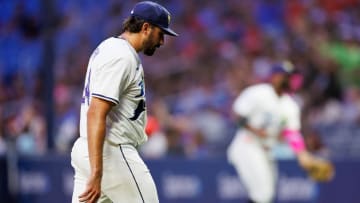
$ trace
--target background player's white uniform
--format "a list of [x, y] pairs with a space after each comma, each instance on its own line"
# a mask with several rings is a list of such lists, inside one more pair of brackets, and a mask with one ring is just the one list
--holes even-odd
[[246, 88], [235, 101], [233, 107], [233, 111], [238, 115], [247, 119], [247, 124], [258, 129], [264, 129], [267, 135], [265, 138], [261, 138], [244, 128], [239, 128], [233, 140], [228, 149], [228, 158], [231, 164], [233, 164], [246, 188], [251, 199], [257, 202], [271, 202], [274, 196], [277, 174], [277, 170], [272, 156], [271, 155], [271, 150], [279, 141], [282, 130], [286, 129], [291, 130], [300, 130], [300, 114], [298, 106], [290, 95], [285, 94], [278, 96], [271, 84], [259, 84]]
[[80, 129], [80, 137], [75, 143], [71, 154], [72, 164], [75, 170], [75, 180], [73, 198], [72, 202], [78, 202], [78, 196], [85, 190], [90, 171], [87, 140], [87, 113], [92, 96], [113, 102], [115, 104], [107, 116], [106, 123], [106, 132], [103, 153], [103, 174], [101, 186], [103, 192], [98, 202], [144, 202], [148, 203], [158, 202], [157, 194], [155, 185], [148, 169], [135, 148], [148, 140], [144, 130], [146, 122], [145, 99], [145, 89], [143, 68], [139, 57], [135, 50], [126, 40], [118, 38], [109, 38], [100, 44], [93, 53], [90, 59], [88, 66], [81, 108]]

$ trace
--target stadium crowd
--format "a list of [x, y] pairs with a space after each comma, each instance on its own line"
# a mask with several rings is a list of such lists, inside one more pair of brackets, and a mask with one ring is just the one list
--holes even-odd
[[[181, 35], [177, 38], [167, 38], [164, 48], [158, 50], [156, 58], [142, 57], [145, 73], [148, 115], [149, 119], [147, 131], [149, 135], [149, 141], [141, 150], [145, 157], [150, 158], [172, 157], [205, 158], [223, 155], [234, 133], [236, 127], [231, 110], [233, 100], [245, 86], [266, 80], [272, 63], [281, 60], [291, 60], [299, 72], [297, 83], [301, 84], [296, 97], [302, 108], [303, 134], [310, 150], [318, 150], [326, 147], [327, 136], [320, 126], [337, 125], [353, 126], [359, 133], [360, 119], [360, 9], [358, 0], [241, 0], [228, 0], [224, 1], [208, 0], [188, 1], [180, 0], [158, 1], [168, 7], [172, 14], [172, 27]], [[18, 151], [25, 154], [42, 154], [48, 151], [48, 139], [54, 139], [54, 151], [67, 154], [78, 134], [79, 110], [84, 78], [90, 53], [102, 39], [119, 34], [122, 22], [128, 11], [136, 1], [105, 0], [100, 2], [89, 0], [53, 0], [53, 7], [53, 23], [49, 30], [45, 25], [44, 14], [48, 12], [40, 0], [0, 1], [0, 155], [6, 152], [7, 140], [15, 140]], [[49, 83], [46, 79], [46, 69], [53, 69], [54, 75], [53, 132], [48, 136], [47, 126], [46, 107], [49, 103], [44, 95]], [[336, 143], [348, 138], [354, 147], [351, 153], [360, 158], [360, 148], [355, 146], [356, 140], [360, 143], [360, 134], [346, 133], [337, 136]], [[52, 66], [46, 66], [44, 62], [51, 52], [54, 53]], [[341, 152], [342, 148], [330, 148], [330, 150], [337, 150]], [[49, 43], [48, 36], [52, 37]]]

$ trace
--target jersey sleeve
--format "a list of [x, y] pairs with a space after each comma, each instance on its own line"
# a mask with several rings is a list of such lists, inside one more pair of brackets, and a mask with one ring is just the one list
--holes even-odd
[[233, 110], [236, 114], [240, 116], [245, 117], [249, 116], [250, 114], [253, 110], [256, 104], [256, 90], [255, 92], [253, 88], [247, 88], [237, 97], [233, 105]]
[[300, 115], [300, 109], [298, 105], [293, 101], [292, 101], [287, 104], [289, 105], [284, 106], [286, 114], [286, 122], [284, 128], [287, 129], [296, 130], [300, 130], [301, 126]]
[[131, 61], [124, 58], [117, 58], [105, 64], [98, 69], [93, 74], [93, 82], [92, 86], [93, 90], [91, 94], [92, 97], [95, 97], [110, 101], [116, 104], [119, 104], [120, 96], [127, 87], [129, 82], [129, 78], [131, 67]]

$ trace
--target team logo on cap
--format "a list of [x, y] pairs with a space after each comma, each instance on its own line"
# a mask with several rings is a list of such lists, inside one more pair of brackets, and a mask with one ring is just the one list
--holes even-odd
[[294, 67], [292, 63], [288, 61], [284, 61], [282, 65], [284, 66], [282, 67], [286, 70], [284, 71], [291, 72], [294, 70]]
[[168, 13], [167, 18], [168, 16], [168, 24], [170, 24], [171, 18], [171, 17]]

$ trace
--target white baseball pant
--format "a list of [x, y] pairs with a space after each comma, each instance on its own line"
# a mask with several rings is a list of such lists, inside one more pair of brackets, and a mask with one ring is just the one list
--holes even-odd
[[228, 149], [228, 156], [229, 162], [233, 165], [246, 189], [251, 200], [260, 203], [269, 203], [273, 201], [275, 194], [276, 181], [277, 173], [277, 169], [273, 160], [261, 144], [253, 137], [245, 131], [239, 131], [234, 139], [230, 145]]
[[[136, 149], [131, 145], [114, 145], [105, 140], [103, 151], [103, 173], [101, 185], [102, 194], [98, 201], [100, 203], [159, 203], [155, 184], [149, 170], [139, 155]], [[90, 172], [90, 166], [88, 154], [88, 147], [86, 138], [80, 137], [75, 143], [71, 153], [71, 163], [75, 171], [74, 182], [74, 188], [73, 192], [72, 203], [79, 203], [78, 196], [84, 192]]]

